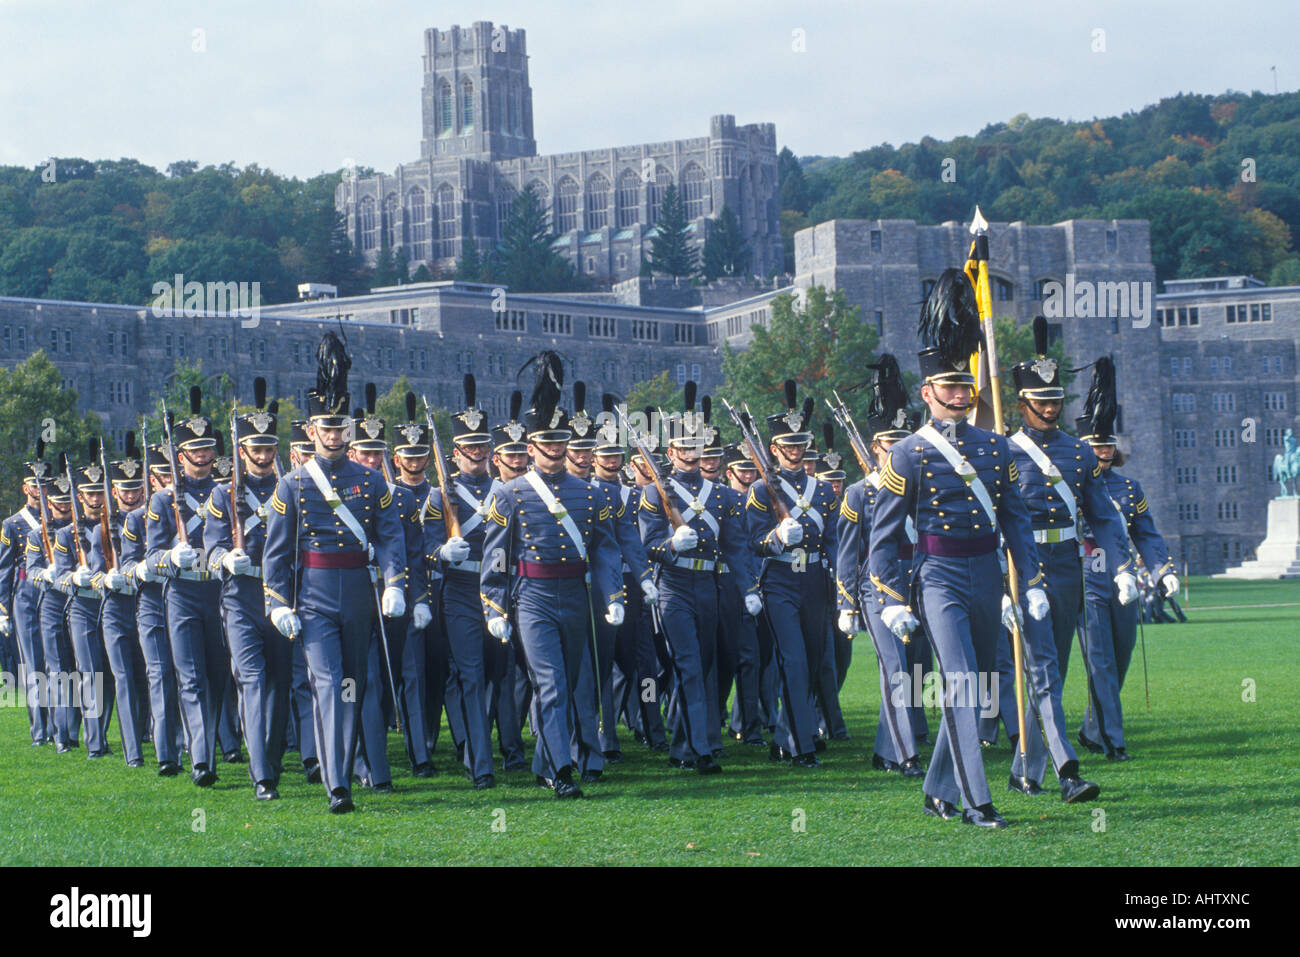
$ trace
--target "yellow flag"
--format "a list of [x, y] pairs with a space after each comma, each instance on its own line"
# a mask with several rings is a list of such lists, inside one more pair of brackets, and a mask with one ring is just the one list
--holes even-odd
[[[983, 349], [971, 356], [971, 368], [975, 377], [975, 403], [968, 415], [968, 421], [979, 428], [994, 430], [996, 423], [991, 392], [992, 388], [988, 364]], [[992, 310], [990, 288], [988, 279], [987, 264], [976, 259], [976, 242], [972, 243], [964, 270], [975, 292], [982, 326], [987, 322], [991, 322]]]

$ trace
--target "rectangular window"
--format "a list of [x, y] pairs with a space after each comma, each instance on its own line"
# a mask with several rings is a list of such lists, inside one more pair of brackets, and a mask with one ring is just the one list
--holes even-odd
[[870, 244], [872, 252], [882, 252], [882, 232], [878, 229], [872, 229], [870, 233]]
[[1198, 307], [1189, 307], [1189, 325], [1194, 326], [1199, 326], [1199, 311]]
[[26, 342], [26, 331], [25, 327], [21, 326], [17, 328], [17, 347], [19, 351], [25, 351], [27, 347]]
[[1237, 469], [1236, 465], [1221, 465], [1216, 467], [1216, 483], [1221, 484], [1237, 484]]
[[572, 330], [571, 316], [567, 314], [547, 313], [542, 313], [542, 333], [553, 335], [572, 335]]
[[1177, 377], [1179, 374], [1180, 363], [1178, 357], [1172, 357], [1170, 360], [1170, 377]]
[[[1234, 501], [1226, 501], [1224, 502], [1219, 502], [1217, 508], [1219, 521], [1234, 521], [1238, 519], [1238, 503]], [[1225, 551], [1227, 546], [1225, 545]]]
[[[116, 332], [109, 332], [107, 338], [107, 354], [111, 356], [115, 354], [116, 338]], [[6, 326], [5, 333], [6, 345], [7, 347], [8, 328]]]
[[1107, 252], [1117, 252], [1118, 240], [1118, 235], [1117, 230], [1106, 230], [1106, 248]]
[[1211, 377], [1215, 377], [1218, 375], [1219, 367], [1219, 361], [1218, 357], [1210, 357], [1208, 363], [1209, 373]]
[[1250, 315], [1249, 322], [1256, 322], [1260, 321], [1260, 306], [1257, 302], [1250, 305]]
[[166, 357], [173, 357], [173, 338], [171, 333], [166, 333], [164, 336], [164, 352]]
[[659, 323], [655, 320], [631, 320], [631, 335], [634, 340], [655, 342], [659, 341]]
[[1185, 307], [1179, 307], [1178, 312], [1178, 326], [1183, 327], [1188, 326], [1188, 309]]
[[1172, 393], [1171, 397], [1172, 405], [1172, 411], [1175, 413], [1191, 413], [1195, 411], [1195, 393]]
[[1174, 430], [1174, 440], [1175, 448], [1196, 448], [1196, 432], [1193, 430]]
[[1216, 412], [1231, 412], [1235, 411], [1235, 393], [1214, 393], [1212, 397], [1212, 409]]
[[216, 352], [215, 337], [211, 336], [207, 336], [207, 355], [209, 359], [214, 359], [216, 356]]
[[687, 368], [685, 364], [678, 364], [676, 368], [676, 381], [678, 386], [684, 386], [687, 380]]
[[1225, 307], [1226, 321], [1227, 324], [1235, 324], [1237, 320], [1236, 315], [1236, 305], [1229, 305]]
[[875, 325], [878, 336], [883, 336], [883, 310], [878, 309], [874, 311]]
[[617, 321], [614, 317], [588, 316], [588, 333], [589, 337], [610, 338], [615, 338], [617, 334]]
[[177, 339], [177, 354], [179, 357], [183, 357], [187, 356], [185, 334], [178, 334]]
[[50, 330], [50, 352], [52, 355], [56, 355], [58, 351], [58, 330]]
[[691, 366], [691, 378], [698, 382], [702, 379], [701, 365], [694, 363]]
[[1286, 392], [1266, 392], [1263, 394], [1264, 408], [1267, 411], [1286, 411]]
[[1236, 429], [1215, 429], [1215, 448], [1236, 448]]
[[1262, 303], [1260, 307], [1261, 311], [1261, 322], [1272, 322], [1271, 308], [1271, 304], [1267, 303]]
[[8, 325], [4, 326], [2, 335], [4, 348], [7, 350], [11, 348], [12, 338], [12, 327]]
[[1181, 485], [1193, 485], [1198, 483], [1198, 466], [1176, 467], [1176, 484]]
[[266, 341], [258, 339], [254, 344], [254, 352], [256, 360], [260, 365], [266, 363]]
[[1191, 376], [1192, 372], [1192, 358], [1190, 356], [1182, 358], [1182, 375], [1187, 376]]
[[678, 344], [694, 344], [694, 328], [692, 324], [688, 323], [674, 323], [674, 342]]
[[1199, 521], [1199, 504], [1195, 503], [1179, 503], [1179, 520], [1186, 522], [1194, 522]]

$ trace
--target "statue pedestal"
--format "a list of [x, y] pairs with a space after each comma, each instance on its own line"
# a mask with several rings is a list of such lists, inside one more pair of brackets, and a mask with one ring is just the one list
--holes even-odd
[[1300, 578], [1300, 498], [1275, 498], [1269, 501], [1267, 532], [1265, 540], [1257, 549], [1257, 559], [1245, 562], [1213, 577], [1239, 579], [1275, 579]]

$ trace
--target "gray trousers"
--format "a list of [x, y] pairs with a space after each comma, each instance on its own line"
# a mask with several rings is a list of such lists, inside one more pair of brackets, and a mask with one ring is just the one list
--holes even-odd
[[147, 678], [149, 708], [152, 724], [152, 737], [158, 763], [179, 763], [181, 754], [187, 746], [179, 712], [178, 691], [162, 596], [162, 585], [158, 583], [143, 583], [137, 595], [136, 616], [139, 644]]
[[215, 769], [218, 718], [224, 704], [231, 674], [229, 655], [223, 641], [219, 608], [219, 583], [213, 581], [201, 582], [173, 579], [164, 584], [164, 603], [168, 633], [177, 680], [181, 716], [194, 768]]

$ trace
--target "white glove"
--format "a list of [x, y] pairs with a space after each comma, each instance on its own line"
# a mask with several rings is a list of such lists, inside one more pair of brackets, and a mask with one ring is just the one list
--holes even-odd
[[757, 617], [762, 610], [763, 604], [761, 596], [756, 593], [749, 593], [744, 596], [744, 604], [746, 612], [753, 617]]
[[384, 617], [395, 618], [401, 617], [405, 612], [406, 607], [403, 589], [395, 586], [389, 586], [384, 589], [381, 601], [381, 610]]
[[119, 568], [114, 568], [106, 573], [103, 580], [103, 584], [106, 589], [116, 592], [121, 592], [125, 591], [128, 581], [127, 576], [122, 573]]
[[432, 621], [432, 613], [430, 607], [425, 602], [420, 602], [415, 605], [412, 611], [411, 627], [416, 630], [421, 630], [427, 627]]
[[1004, 594], [1002, 598], [1001, 619], [1003, 625], [1009, 632], [1018, 629], [1023, 630], [1023, 622], [1018, 605], [1012, 601], [1009, 595]]
[[222, 566], [232, 575], [240, 575], [245, 574], [252, 569], [251, 558], [241, 549], [232, 549], [225, 554], [222, 559]]
[[856, 616], [854, 612], [847, 610], [843, 610], [838, 614], [837, 627], [840, 632], [849, 635], [857, 634], [858, 629], [856, 626]]
[[12, 631], [12, 621], [9, 615], [0, 615], [0, 636], [9, 637]]
[[803, 528], [797, 520], [787, 517], [778, 524], [776, 531], [778, 539], [786, 546], [798, 545], [802, 540]]
[[192, 569], [197, 557], [197, 553], [189, 544], [179, 543], [168, 552], [170, 560], [176, 568], [188, 570]]
[[1122, 572], [1115, 576], [1114, 580], [1118, 593], [1118, 599], [1121, 605], [1131, 604], [1138, 596], [1138, 590], [1136, 578], [1130, 572]]
[[133, 572], [137, 578], [144, 582], [157, 582], [160, 578], [152, 569], [147, 561], [141, 560], [136, 565]]
[[301, 623], [297, 615], [287, 607], [281, 606], [274, 609], [271, 614], [271, 622], [281, 634], [292, 641], [301, 631]]
[[606, 622], [612, 626], [618, 627], [623, 623], [625, 615], [624, 607], [621, 603], [613, 602], [607, 606], [607, 611], [605, 617]]
[[462, 537], [456, 536], [447, 540], [438, 550], [438, 557], [448, 563], [457, 564], [466, 560], [471, 550], [469, 543]]
[[901, 640], [906, 640], [907, 636], [920, 624], [918, 619], [903, 605], [891, 605], [884, 608], [881, 613], [881, 618], [886, 627], [897, 637]]
[[1175, 574], [1171, 573], [1165, 576], [1160, 580], [1165, 592], [1166, 597], [1175, 595], [1180, 591], [1180, 584], [1179, 580]]
[[646, 601], [652, 603], [656, 602], [659, 596], [658, 590], [654, 583], [651, 579], [648, 578], [641, 582], [641, 588]]
[[86, 565], [80, 565], [74, 572], [72, 578], [75, 585], [80, 588], [90, 588], [92, 581], [92, 574]]
[[494, 617], [488, 621], [488, 630], [490, 635], [505, 643], [509, 641], [511, 633], [511, 626], [508, 620], [503, 617]]
[[29, 575], [28, 579], [35, 583], [49, 583], [49, 568], [38, 568]]
[[1045, 590], [1040, 587], [1027, 589], [1026, 598], [1029, 615], [1036, 621], [1041, 621], [1047, 618], [1050, 612], [1050, 604]]
[[698, 546], [698, 533], [688, 525], [681, 525], [674, 531], [670, 541], [671, 546], [674, 552], [679, 554], [685, 551], [690, 551]]

